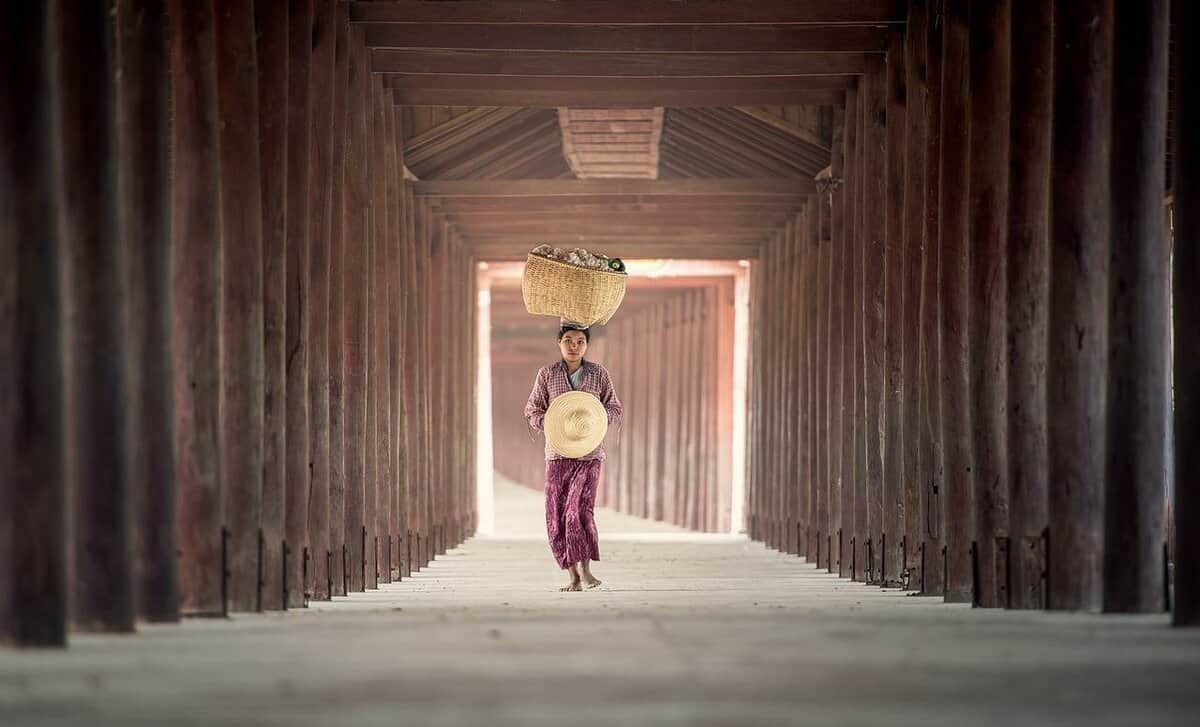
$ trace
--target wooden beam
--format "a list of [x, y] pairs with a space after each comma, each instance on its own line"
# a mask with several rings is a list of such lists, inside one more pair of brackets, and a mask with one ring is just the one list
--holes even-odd
[[416, 195], [423, 197], [596, 197], [634, 195], [669, 197], [696, 194], [722, 196], [792, 197], [816, 193], [815, 183], [811, 180], [747, 179], [680, 179], [676, 180], [494, 180], [481, 181], [469, 180], [427, 180], [414, 183]]
[[502, 76], [526, 76], [533, 75], [619, 78], [632, 77], [697, 76], [705, 77], [844, 75], [864, 74], [869, 53], [817, 53], [795, 52], [741, 53], [631, 53], [599, 52], [584, 54], [554, 51], [510, 53], [498, 51], [380, 49], [371, 51], [371, 66], [374, 73], [462, 74]]
[[843, 103], [845, 91], [838, 89], [826, 89], [783, 91], [766, 90], [690, 91], [665, 91], [645, 92], [621, 90], [605, 91], [586, 91], [580, 90], [546, 91], [430, 89], [402, 89], [396, 89], [395, 102], [402, 106], [486, 106], [551, 108], [568, 106], [586, 106], [596, 108], [614, 108], [636, 106], [659, 106], [677, 108], [691, 108], [721, 106], [778, 106], [782, 105], [833, 106]]
[[637, 0], [578, 0], [568, 3], [545, 0], [462, 0], [451, 4], [423, 2], [419, 0], [395, 0], [387, 3], [357, 2], [351, 3], [351, 20], [357, 22], [427, 23], [449, 24], [478, 23], [505, 25], [637, 25], [814, 24], [825, 25], [903, 23], [904, 19], [903, 3], [896, 0], [825, 0], [797, 3], [786, 0], [768, 0], [752, 3], [732, 3], [719, 0], [692, 0], [685, 4], [663, 0], [644, 2]]
[[[432, 75], [419, 73], [386, 73], [384, 77], [386, 86], [395, 89], [418, 90], [533, 91], [644, 92], [729, 91], [792, 91], [845, 89], [854, 83], [854, 77], [845, 75], [711, 77], [635, 77], [619, 78], [597, 77], [571, 77], [536, 75], [515, 75], [501, 76], [481, 74]], [[497, 110], [483, 108], [470, 111], [446, 122], [451, 125], [472, 114], [485, 115]]]
[[887, 29], [877, 27], [805, 27], [772, 25], [692, 26], [663, 25], [628, 27], [613, 26], [597, 27], [578, 26], [411, 23], [368, 23], [363, 25], [367, 44], [371, 48], [404, 49], [521, 50], [587, 52], [763, 52], [802, 50], [812, 52], [862, 52], [881, 51], [887, 44]]

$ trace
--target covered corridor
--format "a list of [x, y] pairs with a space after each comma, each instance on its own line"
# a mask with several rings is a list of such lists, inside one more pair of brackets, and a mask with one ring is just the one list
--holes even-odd
[[[14, 2], [0, 25], [0, 720], [3, 724], [409, 722], [416, 724], [636, 724], [923, 723], [1179, 724], [1199, 715], [1200, 537], [1200, 91], [1200, 8], [1164, 0], [819, 0], [788, 2], [533, 0], [118, 0], [114, 3]], [[610, 324], [595, 327], [588, 357], [607, 366], [626, 409], [599, 486], [602, 588], [563, 595], [543, 537], [541, 443], [519, 415], [537, 368], [556, 359], [553, 319], [528, 316], [518, 291], [524, 255], [541, 243], [607, 252], [629, 262], [628, 297]]]

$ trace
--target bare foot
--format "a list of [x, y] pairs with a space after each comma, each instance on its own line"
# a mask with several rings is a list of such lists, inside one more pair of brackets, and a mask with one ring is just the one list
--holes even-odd
[[569, 584], [560, 588], [560, 592], [578, 591], [582, 590], [579, 580], [572, 580]]
[[588, 589], [592, 589], [597, 587], [601, 585], [602, 581], [591, 574], [589, 573], [582, 575]]

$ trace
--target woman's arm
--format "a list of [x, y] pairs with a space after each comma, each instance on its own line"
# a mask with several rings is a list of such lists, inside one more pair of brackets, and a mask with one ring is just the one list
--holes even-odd
[[548, 392], [544, 376], [544, 369], [538, 371], [532, 390], [524, 409], [524, 415], [534, 429], [543, 431], [544, 416], [548, 407]]
[[609, 425], [611, 427], [619, 426], [622, 420], [623, 414], [623, 406], [616, 393], [609, 374], [605, 368], [601, 367], [601, 394], [599, 397], [607, 412]]

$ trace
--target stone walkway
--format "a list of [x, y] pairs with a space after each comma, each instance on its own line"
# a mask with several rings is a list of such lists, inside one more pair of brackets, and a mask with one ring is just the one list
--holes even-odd
[[[146, 627], [135, 637], [77, 636], [66, 653], [0, 651], [0, 725], [425, 725], [859, 725], [1184, 725], [1200, 720], [1200, 631], [1170, 630], [1165, 617], [1113, 617], [980, 611], [839, 580], [800, 561], [734, 536], [699, 536], [643, 524], [660, 532], [617, 534], [617, 520], [599, 515], [603, 560], [594, 568], [604, 587], [581, 593], [557, 593], [561, 578], [541, 537], [516, 535], [472, 540], [405, 582], [284, 614], [240, 615], [229, 621], [189, 621], [181, 626]], [[530, 514], [529, 502], [510, 511]]]

